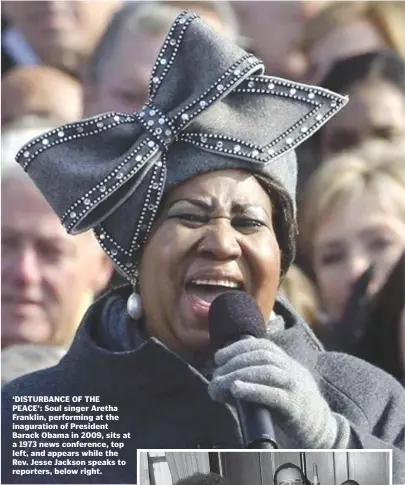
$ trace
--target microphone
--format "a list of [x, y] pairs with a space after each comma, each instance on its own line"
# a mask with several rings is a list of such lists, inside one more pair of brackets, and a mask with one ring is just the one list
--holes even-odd
[[[211, 342], [214, 351], [240, 340], [247, 338], [264, 338], [266, 334], [264, 321], [256, 302], [251, 296], [241, 291], [228, 291], [215, 298], [211, 304], [208, 317]], [[270, 410], [262, 405], [236, 399], [236, 407], [242, 431], [245, 448], [256, 449], [278, 449]]]

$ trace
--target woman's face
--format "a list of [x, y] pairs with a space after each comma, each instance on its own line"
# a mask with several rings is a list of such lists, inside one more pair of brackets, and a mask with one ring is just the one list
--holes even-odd
[[162, 212], [155, 225], [142, 257], [140, 271], [140, 289], [147, 327], [151, 335], [155, 336], [173, 350], [200, 350], [209, 344], [208, 315], [210, 304], [216, 296], [228, 290], [242, 289], [254, 297], [266, 321], [270, 317], [279, 284], [280, 266], [280, 252], [272, 224], [273, 209], [268, 195], [254, 177], [244, 172], [235, 170], [223, 170], [200, 175], [175, 188], [165, 201]]
[[318, 286], [323, 304], [328, 315], [334, 319], [338, 319], [342, 314], [353, 284], [371, 264], [375, 263], [375, 273], [368, 289], [371, 294], [376, 293], [405, 249], [405, 218], [401, 218], [398, 214], [389, 211], [383, 207], [377, 195], [368, 190], [355, 195], [333, 208], [321, 222], [314, 238], [314, 268]]
[[371, 80], [369, 81], [355, 84], [352, 88], [347, 91], [350, 100], [343, 110], [334, 117], [324, 128], [322, 132], [321, 150], [324, 155], [341, 151], [355, 146], [370, 139], [380, 139], [392, 142], [403, 142], [405, 138], [405, 95], [393, 84], [379, 80]]

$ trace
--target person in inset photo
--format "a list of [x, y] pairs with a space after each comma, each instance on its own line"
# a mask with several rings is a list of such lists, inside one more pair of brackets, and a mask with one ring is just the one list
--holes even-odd
[[310, 485], [309, 481], [304, 474], [300, 467], [292, 463], [288, 462], [278, 467], [274, 474], [273, 481], [275, 485]]

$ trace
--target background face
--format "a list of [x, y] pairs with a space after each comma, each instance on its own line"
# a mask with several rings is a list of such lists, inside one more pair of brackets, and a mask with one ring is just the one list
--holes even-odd
[[9, 181], [2, 184], [2, 255], [1, 266], [2, 288], [2, 345], [26, 342], [52, 344], [66, 344], [72, 336], [83, 314], [94, 295], [107, 281], [112, 268], [90, 233], [77, 236], [67, 235], [62, 225], [45, 200], [31, 182]]
[[[381, 287], [390, 271], [405, 249], [405, 220], [397, 214], [391, 213], [384, 208], [376, 195], [370, 192], [363, 192], [354, 195], [347, 201], [343, 201], [334, 208], [330, 212], [320, 224], [315, 236], [314, 245], [314, 266], [316, 278], [322, 301], [326, 311], [330, 317], [337, 319], [341, 316], [352, 285], [371, 264], [375, 263], [375, 274], [369, 288], [370, 293], [375, 293]], [[358, 214], [361, 206], [361, 215]]]
[[37, 54], [44, 63], [59, 67], [75, 70], [84, 57], [90, 53], [114, 11], [123, 3], [119, 0], [93, 1], [88, 0], [66, 1], [46, 0], [48, 1], [11, 1], [3, 2], [5, 16], [22, 32]]
[[87, 112], [87, 116], [108, 111], [114, 111], [126, 113], [132, 113], [140, 109], [147, 101], [149, 79], [152, 69], [164, 40], [164, 36], [151, 37], [146, 35], [129, 33], [124, 33], [118, 41], [111, 57], [100, 74], [100, 81], [96, 88], [97, 92], [95, 101], [92, 107], [92, 113]]
[[395, 85], [379, 80], [372, 80], [359, 83], [347, 91], [351, 101], [339, 113], [326, 124], [322, 131], [321, 140], [321, 150], [325, 154], [341, 151], [345, 149], [352, 148], [358, 144], [376, 138], [396, 142], [405, 142], [405, 96]]
[[234, 6], [239, 18], [242, 34], [251, 39], [254, 52], [263, 60], [270, 75], [290, 77], [301, 80], [306, 70], [306, 60], [299, 50], [298, 46], [305, 17], [303, 2], [295, 1], [272, 1], [268, 2], [256, 1], [245, 1], [241, 2], [234, 2]]

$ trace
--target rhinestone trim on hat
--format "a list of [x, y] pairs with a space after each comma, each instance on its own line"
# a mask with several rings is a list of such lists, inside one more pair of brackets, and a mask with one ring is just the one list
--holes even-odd
[[253, 162], [262, 162], [266, 154], [261, 148], [256, 145], [246, 142], [242, 140], [222, 135], [197, 133], [188, 133], [179, 135], [179, 140], [202, 148], [209, 151], [216, 152], [238, 158], [247, 159]]
[[[149, 147], [150, 140], [146, 140], [129, 154], [110, 174], [88, 191], [73, 204], [61, 217], [61, 221], [68, 231], [79, 224], [86, 216], [113, 193], [117, 190], [140, 170], [157, 150], [155, 146]], [[132, 162], [136, 162], [134, 166]]]
[[274, 77], [262, 75], [254, 75], [244, 80], [233, 92], [253, 94], [287, 98], [312, 106], [311, 111], [300, 119], [281, 135], [263, 147], [248, 143], [241, 139], [234, 138], [219, 134], [197, 133], [189, 132], [180, 134], [178, 138], [182, 141], [199, 147], [205, 150], [243, 159], [255, 162], [267, 163], [275, 159], [282, 154], [295, 148], [317, 130], [347, 102], [347, 98], [336, 94], [322, 88], [316, 88]]
[[181, 13], [173, 24], [170, 30], [158, 55], [158, 57], [153, 67], [149, 83], [148, 96], [151, 101], [153, 101], [154, 96], [173, 63], [178, 52], [183, 37], [189, 25], [198, 15], [194, 13], [186, 11]]
[[133, 123], [134, 119], [133, 116], [121, 113], [112, 112], [94, 117], [78, 122], [67, 124], [60, 128], [54, 129], [41, 135], [25, 145], [16, 155], [16, 159], [26, 171], [31, 162], [41, 153], [57, 145], [76, 139], [98, 134], [103, 131], [108, 130], [122, 124], [129, 123]]
[[190, 104], [186, 106], [176, 115], [174, 119], [177, 125], [177, 129], [180, 131], [182, 130], [193, 121], [193, 119], [219, 99], [224, 97], [232, 90], [234, 90], [234, 86], [243, 82], [243, 77], [250, 73], [255, 71], [262, 64], [260, 60], [251, 55], [246, 55], [238, 61], [233, 64], [221, 77]]
[[103, 249], [129, 280], [135, 283], [139, 273], [137, 252], [141, 249], [149, 233], [156, 216], [163, 193], [167, 171], [166, 166], [166, 158], [163, 153], [161, 160], [154, 164], [151, 179], [142, 208], [140, 217], [129, 250], [124, 249], [106, 230], [103, 223], [97, 225], [94, 229], [95, 236]]
[[143, 106], [140, 112], [133, 114], [137, 120], [150, 134], [162, 150], [167, 151], [173, 141], [174, 141], [177, 131], [171, 120], [155, 106], [150, 102]]
[[[173, 136], [175, 139], [179, 132], [192, 122], [194, 118], [200, 114], [212, 104], [220, 98], [223, 97], [248, 74], [257, 71], [259, 66], [262, 66], [262, 62], [251, 54], [248, 54], [233, 64], [219, 79], [207, 89], [190, 104], [181, 109], [171, 120], [175, 126]], [[149, 85], [149, 100], [148, 105], [151, 105], [160, 85], [172, 66], [180, 45], [188, 26], [198, 15], [191, 12], [184, 12], [177, 17], [167, 36], [153, 68]], [[155, 126], [154, 119], [147, 119], [145, 123], [154, 123], [147, 126], [148, 131], [151, 132], [151, 127]], [[158, 111], [154, 105], [153, 111]], [[169, 145], [172, 140], [168, 139]], [[167, 148], [167, 142], [164, 146]]]

